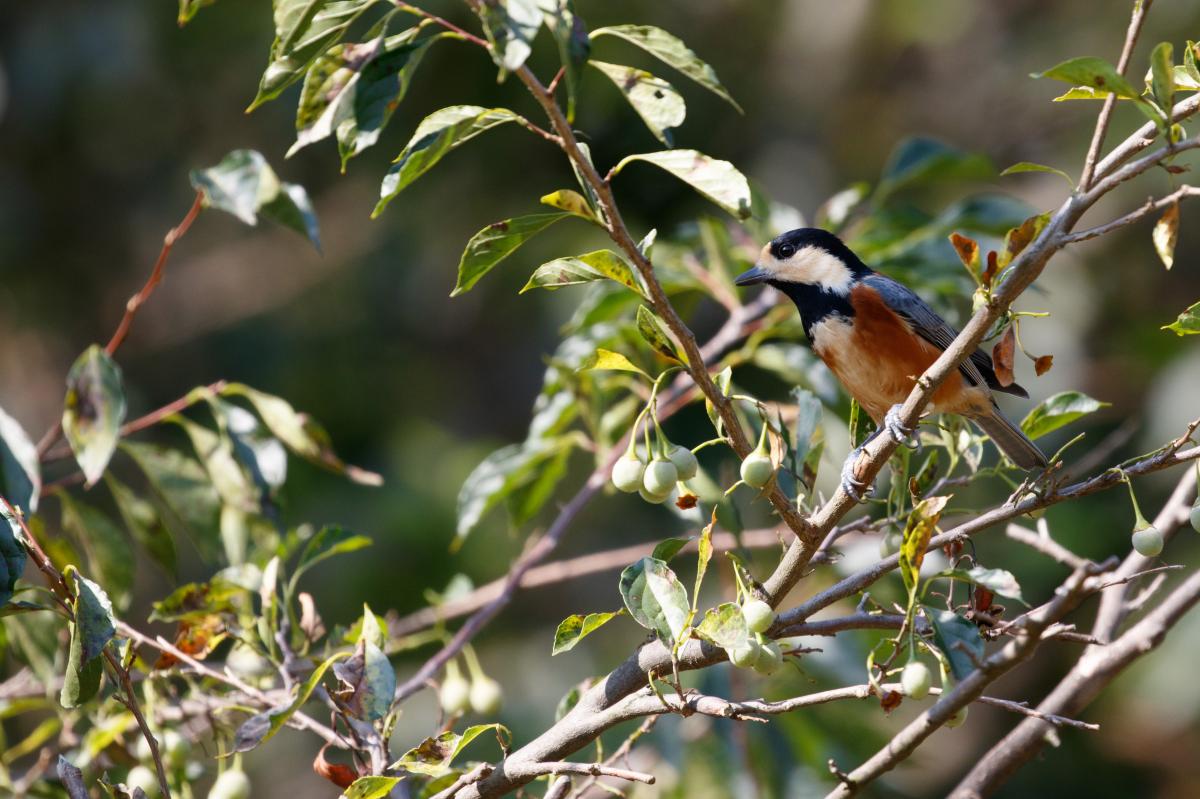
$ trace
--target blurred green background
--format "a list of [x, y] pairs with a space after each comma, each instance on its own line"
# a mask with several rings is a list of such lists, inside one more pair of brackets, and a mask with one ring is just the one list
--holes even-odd
[[[537, 210], [538, 196], [574, 182], [561, 153], [515, 127], [499, 129], [462, 148], [370, 222], [381, 175], [423, 115], [449, 104], [505, 105], [541, 121], [516, 80], [496, 86], [493, 65], [466, 44], [433, 47], [381, 142], [338, 173], [335, 147], [327, 140], [286, 161], [298, 89], [246, 116], [272, 36], [268, 3], [222, 0], [180, 30], [169, 1], [6, 3], [0, 21], [0, 403], [36, 437], [60, 415], [65, 371], [87, 344], [105, 341], [157, 255], [162, 236], [192, 202], [186, 173], [243, 146], [261, 150], [284, 179], [307, 186], [321, 220], [323, 257], [286, 230], [245, 228], [231, 217], [207, 212], [175, 250], [167, 275], [120, 354], [133, 418], [218, 377], [238, 380], [286, 398], [324, 423], [344, 457], [384, 474], [382, 489], [358, 487], [294, 461], [284, 506], [288, 521], [338, 522], [374, 537], [376, 546], [315, 570], [307, 583], [328, 623], [350, 623], [366, 600], [375, 610], [413, 611], [459, 572], [480, 584], [502, 574], [524, 542], [496, 514], [452, 556], [455, 496], [464, 477], [491, 449], [523, 438], [544, 363], [580, 295], [568, 292], [516, 294], [533, 267], [552, 256], [600, 247], [596, 234], [563, 224], [529, 245], [465, 297], [449, 299], [459, 254], [469, 235], [493, 220]], [[777, 199], [811, 219], [818, 204], [852, 181], [874, 181], [896, 142], [918, 133], [987, 155], [998, 168], [1029, 159], [1078, 173], [1098, 104], [1049, 102], [1063, 87], [1027, 77], [1073, 55], [1116, 57], [1128, 17], [1128, 2], [800, 0], [788, 2], [578, 0], [589, 27], [630, 22], [662, 25], [713, 65], [746, 112], [740, 117], [708, 93], [677, 80], [689, 107], [676, 144], [730, 160]], [[1185, 207], [1175, 269], [1165, 272], [1151, 248], [1148, 222], [1059, 255], [1020, 308], [1054, 313], [1021, 329], [1029, 351], [1055, 355], [1055, 369], [1040, 379], [1022, 362], [1018, 374], [1036, 400], [1068, 387], [1113, 404], [1087, 424], [1091, 442], [1130, 419], [1138, 429], [1116, 457], [1146, 450], [1176, 435], [1200, 407], [1200, 349], [1158, 329], [1200, 296], [1200, 239], [1188, 224], [1198, 209]], [[1200, 696], [1189, 666], [1200, 637], [1200, 617], [1192, 617], [1152, 659], [1121, 679], [1084, 717], [1103, 725], [1099, 735], [1072, 731], [1010, 783], [1004, 796], [1194, 796], [1199, 794]], [[885, 719], [876, 706], [837, 704], [744, 729], [699, 718], [664, 721], [632, 761], [661, 775], [641, 796], [821, 796], [829, 756], [848, 768], [878, 747], [913, 714], [908, 707]], [[568, 655], [548, 658], [553, 627], [566, 613], [613, 609], [619, 602], [614, 574], [527, 593], [478, 639], [483, 665], [507, 686], [504, 719], [522, 742], [551, 722], [555, 702], [573, 683], [614, 666], [641, 637], [634, 625], [615, 623]], [[878, 796], [932, 796], [941, 794], [1015, 717], [976, 706], [966, 727], [943, 732], [877, 787]], [[585, 511], [558, 552], [564, 557], [686, 532], [675, 516], [625, 497], [606, 497]], [[595, 73], [586, 76], [578, 120], [602, 172], [624, 154], [658, 146], [616, 91]], [[680, 183], [641, 167], [619, 178], [617, 196], [636, 236], [654, 226], [663, 234], [710, 208]], [[1051, 530], [1086, 555], [1125, 552], [1132, 516], [1121, 492], [1049, 512]], [[247, 761], [262, 797], [333, 795], [308, 768], [316, 740], [289, 731]], [[1192, 0], [1157, 0], [1133, 63], [1135, 83], [1155, 41], [1200, 37], [1200, 7]], [[997, 530], [980, 539], [980, 555], [1017, 573], [1028, 597], [1041, 598], [1062, 576], [1057, 567], [1006, 545]], [[1004, 695], [1037, 701], [1077, 652], [1060, 644], [996, 687]], [[862, 681], [866, 636], [826, 647], [808, 670], [813, 686]], [[1019, 175], [992, 184], [1043, 211], [1059, 205], [1067, 186], [1054, 176]], [[1122, 189], [1088, 217], [1101, 222], [1169, 189], [1161, 172]], [[726, 668], [702, 678], [711, 691], [776, 696], [807, 690], [805, 678], [790, 673], [765, 686], [730, 683]], [[395, 740], [404, 749], [432, 731], [432, 701], [427, 694], [410, 701]], [[170, 587], [157, 571], [143, 568], [133, 622]], [[1138, 484], [1148, 514], [1174, 483], [1166, 476]], [[707, 436], [698, 413], [675, 424], [673, 437], [692, 444]], [[642, 55], [606, 39], [596, 56], [648, 66]], [[553, 72], [553, 49], [539, 47], [530, 65], [546, 79]], [[1121, 108], [1110, 141], [1143, 121], [1134, 110]], [[445, 0], [424, 5], [466, 24], [461, 4]], [[590, 464], [577, 454], [562, 494], [581, 482]], [[1197, 559], [1189, 538], [1168, 551], [1172, 559]], [[183, 577], [206, 577], [208, 566], [184, 564]], [[403, 679], [427, 650], [397, 664]]]

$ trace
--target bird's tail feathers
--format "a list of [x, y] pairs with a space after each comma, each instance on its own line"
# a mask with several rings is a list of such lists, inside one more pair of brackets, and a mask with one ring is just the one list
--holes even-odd
[[993, 405], [988, 413], [971, 416], [971, 420], [986, 434], [990, 437], [1000, 451], [1019, 467], [1026, 470], [1047, 467], [1048, 460], [1041, 450], [1022, 432], [1020, 428], [1002, 414], [998, 407]]

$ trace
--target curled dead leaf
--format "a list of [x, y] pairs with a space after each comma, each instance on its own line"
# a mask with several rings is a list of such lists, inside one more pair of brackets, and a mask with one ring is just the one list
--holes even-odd
[[955, 232], [950, 234], [950, 240], [960, 259], [974, 277], [979, 277], [979, 246], [976, 241]]
[[326, 744], [319, 751], [314, 759], [312, 766], [315, 773], [342, 789], [347, 788], [357, 779], [358, 775], [355, 770], [346, 765], [329, 762], [324, 755], [330, 744]]
[[1045, 355], [1035, 358], [1034, 363], [1035, 371], [1037, 376], [1042, 376], [1052, 368], [1053, 362], [1053, 355]]
[[1152, 240], [1156, 251], [1164, 265], [1169, 270], [1174, 264], [1174, 253], [1178, 237], [1179, 219], [1179, 204], [1176, 202], [1169, 205], [1157, 222], [1152, 232]]
[[993, 368], [1000, 385], [1006, 387], [1014, 383], [1014, 376], [1015, 332], [1013, 325], [1008, 325], [997, 344], [993, 347], [992, 354]]
[[981, 277], [982, 284], [986, 287], [990, 287], [998, 271], [998, 257], [996, 251], [989, 251], [987, 255], [986, 266]]
[[698, 503], [698, 497], [694, 494], [688, 493], [684, 493], [679, 495], [675, 503], [678, 508], [682, 510], [688, 510], [696, 507]]
[[881, 707], [886, 713], [890, 713], [896, 709], [902, 704], [903, 698], [900, 692], [888, 690], [884, 690], [880, 697], [880, 703]]

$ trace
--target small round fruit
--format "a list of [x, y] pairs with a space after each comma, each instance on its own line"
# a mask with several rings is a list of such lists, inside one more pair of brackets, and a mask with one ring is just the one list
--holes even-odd
[[947, 728], [956, 728], [964, 723], [968, 714], [968, 707], [966, 706], [961, 708], [944, 723]]
[[642, 487], [643, 475], [646, 466], [635, 454], [629, 453], [618, 459], [613, 468], [611, 477], [613, 485], [619, 490], [626, 493], [632, 493], [637, 491]]
[[764, 642], [761, 646], [762, 651], [754, 668], [759, 673], [765, 676], [769, 676], [777, 672], [783, 666], [783, 657], [781, 649], [775, 641], [769, 640]]
[[923, 663], [917, 660], [910, 660], [904, 668], [901, 675], [901, 685], [905, 694], [914, 699], [921, 699], [928, 695], [932, 679], [930, 671]]
[[755, 668], [756, 665], [763, 651], [762, 647], [755, 641], [751, 639], [742, 644], [727, 649], [727, 653], [731, 662], [736, 666], [740, 668]]
[[1190, 523], [1194, 530], [1200, 533], [1200, 500], [1198, 500], [1192, 507], [1189, 514]]
[[743, 482], [753, 488], [760, 489], [767, 485], [774, 473], [774, 466], [769, 456], [756, 453], [752, 453], [743, 460], [740, 469], [740, 476]]
[[250, 799], [252, 787], [249, 779], [242, 770], [228, 770], [219, 775], [209, 792], [208, 799]]
[[226, 666], [238, 676], [247, 680], [251, 680], [268, 675], [274, 672], [270, 661], [258, 653], [252, 648], [243, 644], [236, 644], [229, 652], [226, 658]]
[[1132, 533], [1131, 539], [1133, 548], [1141, 555], [1148, 558], [1157, 556], [1162, 552], [1164, 545], [1164, 539], [1162, 534], [1155, 526], [1147, 526]]
[[485, 676], [481, 676], [473, 680], [470, 687], [469, 700], [471, 708], [478, 714], [488, 716], [498, 713], [502, 705], [503, 699], [502, 688], [497, 681]]
[[470, 704], [470, 697], [471, 687], [469, 682], [459, 674], [450, 674], [443, 680], [439, 694], [439, 698], [443, 711], [448, 715], [455, 715], [466, 711]]
[[160, 788], [156, 773], [144, 765], [138, 765], [131, 768], [125, 780], [125, 783], [131, 794], [138, 788], [142, 790], [148, 799], [154, 799], [160, 795]]
[[769, 629], [775, 618], [775, 612], [767, 603], [759, 599], [750, 599], [743, 604], [742, 611], [747, 625], [751, 632], [762, 633]]
[[643, 479], [643, 486], [647, 492], [653, 495], [669, 495], [678, 479], [678, 471], [673, 463], [665, 457], [656, 456], [646, 467]]
[[641, 497], [646, 501], [652, 504], [662, 504], [670, 498], [671, 492], [661, 494], [651, 493], [643, 486], [638, 490]]
[[676, 468], [678, 475], [678, 480], [686, 481], [695, 477], [698, 471], [698, 461], [694, 453], [689, 449], [680, 445], [672, 445], [668, 452], [668, 458]]
[[[185, 766], [191, 750], [190, 742], [176, 730], [167, 730], [158, 736], [158, 745], [165, 764], [173, 770]], [[148, 763], [152, 760], [152, 753], [146, 740], [143, 736], [138, 738], [136, 753], [139, 760]]]
[[898, 532], [885, 532], [880, 536], [879, 549], [880, 558], [885, 558], [890, 556], [899, 552], [903, 541], [903, 535]]

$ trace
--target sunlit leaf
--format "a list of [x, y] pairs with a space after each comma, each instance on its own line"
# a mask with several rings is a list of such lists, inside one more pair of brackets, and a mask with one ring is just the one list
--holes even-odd
[[1181, 313], [1175, 322], [1162, 327], [1162, 329], [1171, 331], [1179, 336], [1200, 334], [1200, 302], [1194, 304]]
[[750, 635], [740, 604], [727, 602], [707, 611], [695, 630], [696, 634], [716, 645], [726, 649], [744, 644]]
[[935, 643], [949, 661], [952, 673], [957, 680], [963, 679], [976, 669], [975, 660], [982, 660], [985, 653], [985, 645], [975, 624], [949, 610], [938, 610], [926, 607], [925, 612], [933, 627]]
[[679, 640], [686, 626], [689, 615], [689, 605], [686, 590], [666, 563], [660, 560], [646, 557], [622, 571], [619, 583], [621, 595], [632, 617], [642, 626], [656, 632], [663, 641], [672, 644]]
[[1169, 42], [1160, 42], [1153, 50], [1150, 57], [1151, 71], [1150, 89], [1157, 106], [1165, 111], [1169, 111], [1173, 105], [1175, 89], [1173, 59], [1173, 45]]
[[546, 23], [554, 38], [564, 73], [564, 83], [567, 95], [567, 122], [573, 122], [583, 67], [589, 58], [591, 45], [587, 29], [582, 19], [575, 12], [574, 0], [540, 0]]
[[519, 115], [502, 108], [491, 109], [468, 105], [459, 105], [441, 109], [426, 117], [418, 126], [414, 134], [388, 171], [381, 186], [380, 199], [371, 216], [376, 218], [394, 197], [440, 161], [446, 154], [477, 135], [498, 125], [519, 120]]
[[371, 722], [377, 721], [385, 717], [390, 709], [396, 685], [396, 676], [388, 658], [381, 648], [387, 636], [379, 626], [377, 616], [365, 605], [362, 620], [362, 629], [353, 656], [333, 666], [334, 674], [342, 685], [335, 691], [348, 711], [359, 718]]
[[563, 213], [544, 213], [516, 217], [492, 223], [478, 232], [469, 240], [460, 260], [456, 285], [450, 296], [458, 296], [468, 291], [493, 268], [535, 235], [569, 214]]
[[1119, 96], [1135, 100], [1140, 99], [1138, 92], [1122, 77], [1110, 63], [1097, 57], [1076, 57], [1063, 62], [1041, 73], [1031, 74], [1035, 78], [1050, 78], [1081, 86], [1086, 86], [1097, 90], [1115, 93]]
[[539, 198], [541, 203], [564, 211], [594, 223], [599, 222], [587, 199], [577, 192], [569, 189], [561, 189]]
[[523, 65], [531, 52], [532, 44], [543, 22], [543, 15], [536, 0], [507, 0], [503, 3], [484, 3], [484, 26], [497, 64], [507, 70], [515, 71]]
[[612, 170], [613, 175], [620, 173], [628, 164], [638, 161], [654, 164], [688, 184], [699, 193], [740, 220], [749, 217], [751, 212], [751, 191], [746, 177], [729, 162], [712, 158], [696, 150], [676, 149], [626, 156]]
[[104, 590], [94, 582], [84, 577], [69, 566], [64, 578], [71, 581], [76, 596], [72, 605], [74, 620], [71, 626], [71, 639], [68, 665], [63, 686], [60, 693], [60, 703], [65, 707], [74, 707], [89, 700], [98, 691], [102, 667], [100, 656], [105, 646], [116, 635], [115, 620], [112, 604]]
[[588, 62], [616, 85], [656, 138], [669, 147], [673, 145], [673, 131], [682, 124], [686, 116], [686, 106], [683, 99], [671, 84], [647, 71], [631, 67], [592, 60]]
[[618, 37], [635, 45], [672, 67], [729, 103], [741, 113], [741, 108], [721, 83], [712, 67], [698, 57], [681, 39], [658, 27], [637, 25], [619, 25], [597, 29], [590, 34], [593, 40], [606, 35]]
[[1156, 223], [1152, 232], [1152, 240], [1156, 251], [1160, 259], [1168, 270], [1173, 266], [1175, 249], [1178, 237], [1180, 214], [1179, 203], [1175, 202], [1168, 206]]
[[604, 249], [572, 257], [559, 258], [542, 265], [533, 273], [520, 293], [536, 288], [542, 288], [550, 290], [605, 279], [613, 280], [643, 296], [642, 290], [632, 268], [624, 258], [611, 250]]
[[1048, 173], [1057, 175], [1063, 178], [1069, 185], [1073, 186], [1073, 180], [1065, 171], [1052, 167], [1032, 162], [1022, 161], [1011, 166], [1003, 170], [1000, 175], [1005, 176], [1022, 173], [1035, 172]]
[[1012, 573], [1003, 569], [975, 566], [968, 569], [951, 569], [940, 572], [933, 577], [943, 577], [979, 585], [998, 595], [1014, 599], [1025, 604], [1019, 583]]
[[624, 609], [613, 612], [590, 613], [586, 615], [574, 614], [564, 619], [558, 626], [556, 630], [551, 655], [557, 655], [571, 650], [584, 638], [617, 616], [625, 613]]
[[637, 329], [642, 338], [658, 353], [667, 359], [686, 364], [687, 360], [686, 356], [676, 348], [658, 317], [645, 306], [639, 306], [637, 313]]
[[246, 593], [247, 589], [217, 575], [208, 582], [186, 584], [176, 589], [162, 600], [153, 604], [153, 609], [149, 617], [150, 621], [191, 621], [234, 611], [234, 599]]
[[247, 225], [256, 226], [260, 217], [273, 221], [306, 236], [317, 250], [321, 249], [317, 219], [306, 191], [302, 186], [281, 181], [262, 155], [255, 150], [239, 149], [231, 152], [214, 167], [191, 171], [190, 176], [191, 185], [198, 191], [203, 192], [206, 206], [230, 213]]
[[1062, 427], [1084, 416], [1110, 405], [1110, 403], [1098, 401], [1080, 392], [1074, 391], [1065, 391], [1049, 397], [1032, 410], [1021, 423], [1021, 430], [1031, 439], [1036, 439]]
[[63, 431], [89, 486], [94, 484], [103, 473], [117, 445], [120, 426], [125, 417], [126, 403], [120, 369], [110, 356], [98, 345], [91, 345], [75, 362], [67, 376], [67, 389], [62, 420]]
[[421, 744], [405, 753], [402, 757], [390, 766], [391, 769], [400, 769], [436, 777], [447, 770], [454, 759], [468, 745], [480, 735], [489, 731], [494, 731], [499, 742], [504, 743], [510, 736], [508, 729], [502, 725], [495, 723], [476, 725], [467, 728], [461, 735], [450, 731], [424, 740]]
[[341, 795], [346, 799], [382, 799], [387, 796], [404, 777], [376, 776], [358, 777]]
[[317, 666], [303, 683], [298, 687], [296, 695], [289, 704], [273, 708], [251, 717], [242, 723], [236, 733], [231, 752], [248, 752], [273, 737], [307, 701], [330, 667], [335, 663], [351, 654], [347, 652], [339, 652], [332, 655]]
[[37, 512], [42, 485], [40, 465], [36, 447], [18, 422], [0, 407], [0, 475], [2, 479], [3, 494], [10, 503], [28, 513]]
[[615, 370], [633, 372], [649, 378], [648, 374], [634, 364], [623, 354], [602, 348], [598, 348], [595, 352], [585, 360], [579, 368], [581, 370]]
[[910, 594], [914, 591], [919, 579], [919, 572], [930, 540], [950, 496], [937, 496], [923, 499], [910, 511], [903, 536], [899, 558], [899, 566], [904, 583]]

